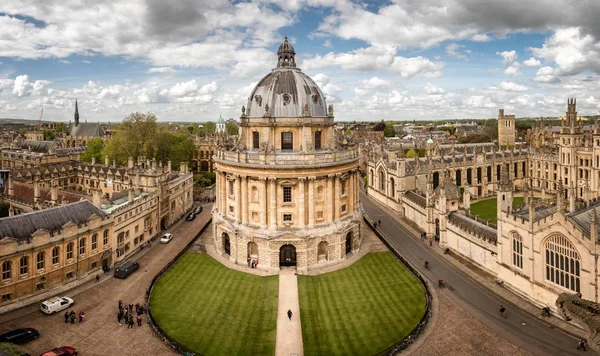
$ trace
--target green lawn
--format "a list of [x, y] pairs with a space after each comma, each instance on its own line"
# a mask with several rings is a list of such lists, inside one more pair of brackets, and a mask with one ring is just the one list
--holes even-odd
[[421, 319], [425, 312], [426, 298], [424, 289], [418, 280], [389, 252], [370, 253], [354, 264], [342, 270], [318, 276], [298, 276], [304, 355], [371, 355], [384, 350], [407, 336]]
[[[470, 205], [470, 212], [472, 216], [478, 215], [481, 219], [490, 221], [491, 223], [496, 224], [497, 222], [497, 198], [492, 198], [494, 199], [489, 199], [475, 202]], [[513, 197], [513, 207], [517, 206], [523, 203], [523, 197]]]
[[203, 254], [186, 253], [159, 281], [153, 289], [150, 300], [152, 314], [159, 326], [174, 340], [195, 352], [205, 355], [273, 355], [275, 350], [276, 323], [278, 296], [278, 276], [260, 277], [228, 269], [207, 255]]

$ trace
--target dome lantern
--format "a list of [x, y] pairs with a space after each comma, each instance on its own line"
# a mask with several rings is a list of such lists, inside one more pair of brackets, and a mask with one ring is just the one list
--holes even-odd
[[287, 67], [294, 68], [296, 67], [295, 58], [295, 52], [294, 48], [291, 43], [288, 42], [287, 34], [284, 38], [284, 42], [279, 46], [278, 53], [278, 61], [277, 68]]

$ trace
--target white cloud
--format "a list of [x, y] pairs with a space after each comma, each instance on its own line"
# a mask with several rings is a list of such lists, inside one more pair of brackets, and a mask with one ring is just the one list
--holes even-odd
[[472, 96], [465, 100], [464, 101], [464, 105], [473, 107], [478, 108], [494, 108], [498, 106], [489, 98], [491, 97], [478, 95], [476, 96]]
[[383, 91], [389, 89], [391, 84], [389, 81], [375, 77], [371, 77], [373, 78], [361, 80], [358, 84], [354, 91], [355, 95], [361, 96], [374, 91]]
[[175, 69], [171, 67], [154, 67], [149, 69], [148, 69], [147, 73], [151, 73], [170, 74], [176, 74], [178, 71]]
[[554, 83], [559, 81], [559, 80], [555, 75], [555, 73], [554, 68], [547, 66], [540, 68], [537, 73], [535, 79], [535, 81], [539, 82], [548, 83]]
[[50, 81], [42, 80], [37, 80], [33, 82], [29, 81], [28, 75], [20, 75], [15, 78], [13, 87], [12, 92], [14, 96], [19, 97], [27, 96], [32, 95], [37, 95], [41, 94], [43, 90], [47, 85], [51, 83]]
[[541, 66], [541, 62], [535, 58], [533, 57], [532, 57], [529, 59], [524, 61], [523, 64], [524, 66], [529, 67], [534, 67]]
[[487, 42], [492, 40], [493, 38], [489, 36], [486, 34], [476, 34], [471, 37], [471, 38], [472, 41], [477, 42]]
[[467, 60], [468, 58], [467, 56], [459, 52], [460, 49], [465, 47], [464, 45], [460, 45], [456, 43], [452, 43], [445, 48], [447, 54], [454, 57], [459, 58], [457, 59]]
[[507, 67], [503, 72], [505, 75], [510, 76], [521, 76], [522, 74], [520, 71], [518, 66], [509, 66], [511, 67]]
[[71, 61], [67, 60], [59, 60], [60, 63], [65, 64], [71, 64]]
[[522, 85], [512, 82], [510, 82], [504, 81], [500, 83], [500, 88], [504, 89], [502, 90], [513, 91], [526, 91], [528, 88]]
[[515, 50], [514, 50], [509, 51], [497, 52], [495, 53], [500, 56], [503, 57], [504, 63], [505, 65], [510, 66], [517, 60], [518, 56]]
[[434, 85], [430, 83], [427, 83], [425, 87], [425, 92], [430, 95], [437, 95], [442, 94], [445, 92], [444, 89], [437, 87]]

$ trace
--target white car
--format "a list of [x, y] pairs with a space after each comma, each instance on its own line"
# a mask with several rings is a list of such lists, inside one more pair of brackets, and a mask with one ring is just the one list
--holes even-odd
[[40, 306], [41, 311], [47, 314], [52, 314], [68, 308], [74, 304], [74, 300], [68, 297], [55, 297], [41, 303]]
[[171, 233], [166, 233], [160, 240], [161, 243], [168, 243], [172, 240], [173, 236]]

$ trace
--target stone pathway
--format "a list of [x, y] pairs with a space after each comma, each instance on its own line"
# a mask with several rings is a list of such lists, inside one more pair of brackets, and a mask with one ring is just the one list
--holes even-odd
[[[297, 276], [294, 268], [282, 268], [279, 275], [279, 294], [276, 339], [276, 356], [303, 356], [303, 351], [302, 334], [299, 307], [298, 289]], [[288, 310], [291, 310], [293, 314], [290, 321], [288, 317]]]

